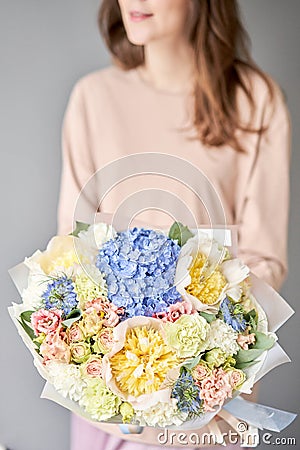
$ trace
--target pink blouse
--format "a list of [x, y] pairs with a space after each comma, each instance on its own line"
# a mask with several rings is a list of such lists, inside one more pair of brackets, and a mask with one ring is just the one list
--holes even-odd
[[[141, 211], [138, 217], [152, 226], [168, 226], [175, 219], [183, 221], [193, 214], [197, 225], [220, 222], [223, 216], [227, 224], [237, 226], [238, 234], [239, 255], [255, 274], [279, 290], [287, 271], [287, 237], [289, 194], [290, 132], [288, 112], [281, 92], [275, 84], [275, 103], [270, 102], [266, 85], [257, 75], [251, 81], [256, 107], [252, 115], [244, 94], [239, 91], [238, 102], [242, 119], [246, 125], [251, 118], [253, 127], [258, 128], [262, 125], [268, 125], [267, 131], [261, 134], [237, 131], [245, 152], [239, 152], [228, 146], [210, 149], [197, 140], [190, 139], [194, 134], [189, 127], [192, 108], [192, 98], [189, 92], [173, 93], [157, 89], [141, 79], [137, 70], [124, 71], [114, 66], [87, 75], [76, 84], [71, 95], [63, 126], [63, 167], [58, 219], [59, 234], [68, 233], [73, 228], [74, 214], [78, 200], [84, 208], [77, 208], [76, 219], [84, 221], [92, 219], [96, 211], [112, 213], [126, 208], [131, 215]], [[146, 154], [142, 168], [139, 159], [124, 157], [152, 152], [152, 157]], [[99, 176], [95, 179], [90, 177], [100, 169]], [[192, 191], [195, 187], [201, 195], [201, 199]], [[88, 186], [79, 194], [89, 180]], [[126, 173], [127, 177], [118, 183]], [[220, 209], [223, 215], [219, 221]]]

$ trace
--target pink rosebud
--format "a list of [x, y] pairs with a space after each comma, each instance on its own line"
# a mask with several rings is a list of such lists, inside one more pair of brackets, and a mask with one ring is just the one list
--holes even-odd
[[99, 313], [104, 312], [106, 309], [107, 305], [109, 305], [109, 302], [107, 298], [102, 296], [102, 297], [97, 298], [90, 301], [86, 302], [84, 310], [85, 310], [85, 312], [89, 314], [90, 313], [94, 310]]
[[196, 313], [196, 310], [193, 310], [192, 306], [189, 302], [185, 301], [183, 302], [178, 302], [172, 305], [170, 305], [168, 309], [167, 320], [174, 323], [176, 321], [184, 314], [190, 315]]
[[118, 314], [112, 309], [108, 309], [105, 313], [105, 318], [103, 322], [103, 325], [107, 327], [112, 327], [116, 326], [119, 322], [120, 319]]
[[233, 389], [235, 389], [238, 387], [240, 387], [245, 380], [246, 377], [242, 370], [234, 369], [228, 372], [230, 376], [230, 383]]
[[88, 360], [85, 367], [86, 373], [87, 375], [94, 378], [103, 376], [102, 375], [102, 363], [101, 359], [96, 357], [92, 357], [89, 361]]
[[211, 370], [204, 364], [198, 364], [193, 370], [192, 375], [194, 379], [196, 382], [200, 382], [201, 381], [205, 378], [209, 376], [211, 374]]
[[85, 338], [82, 328], [77, 324], [79, 323], [73, 323], [73, 325], [67, 330], [68, 342], [69, 343], [83, 341]]
[[41, 309], [31, 314], [31, 323], [33, 327], [36, 337], [41, 333], [47, 334], [54, 334], [60, 325], [61, 323], [61, 311], [57, 309], [53, 309], [49, 310], [45, 309]]
[[163, 311], [164, 312], [159, 312], [152, 315], [153, 318], [159, 319], [163, 321], [163, 322], [167, 322], [168, 318], [167, 312]]
[[50, 360], [54, 360], [66, 363], [70, 362], [71, 355], [69, 347], [65, 341], [63, 340], [59, 330], [54, 334], [48, 334], [45, 341], [41, 344], [40, 348], [40, 352], [44, 359], [44, 363]]
[[251, 333], [247, 335], [239, 334], [237, 338], [237, 342], [240, 347], [244, 350], [248, 350], [249, 346], [250, 345], [254, 343], [255, 343], [255, 334], [253, 333]]

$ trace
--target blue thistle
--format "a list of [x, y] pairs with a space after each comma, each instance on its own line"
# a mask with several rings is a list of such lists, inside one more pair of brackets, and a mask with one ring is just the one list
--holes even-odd
[[244, 332], [247, 326], [247, 323], [241, 311], [238, 311], [238, 309], [234, 303], [233, 303], [226, 297], [222, 302], [220, 306], [220, 311], [223, 317], [224, 322], [229, 325], [237, 332]]
[[202, 413], [202, 401], [200, 397], [200, 389], [195, 383], [191, 374], [183, 369], [179, 377], [176, 381], [174, 385], [172, 390], [171, 397], [178, 400], [177, 406], [179, 411], [183, 412], [188, 413], [190, 418], [197, 416]]
[[57, 308], [63, 311], [64, 315], [66, 316], [78, 305], [77, 297], [72, 280], [65, 275], [56, 278], [49, 282], [45, 291], [42, 295], [44, 302], [45, 308], [48, 309]]

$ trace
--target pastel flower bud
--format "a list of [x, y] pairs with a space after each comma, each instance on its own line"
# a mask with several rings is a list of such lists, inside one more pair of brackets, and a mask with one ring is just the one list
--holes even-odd
[[238, 369], [231, 369], [233, 370], [228, 369], [227, 372], [230, 376], [230, 383], [233, 389], [239, 389], [245, 381], [246, 377], [245, 373], [242, 370]]
[[99, 356], [91, 355], [88, 359], [85, 364], [81, 366], [82, 373], [86, 376], [93, 377], [91, 378], [101, 377], [102, 375], [102, 360]]
[[81, 326], [77, 323], [73, 323], [73, 325], [67, 330], [67, 334], [68, 340], [69, 343], [76, 342], [84, 341], [85, 339], [85, 335]]
[[134, 410], [132, 406], [127, 402], [125, 402], [121, 404], [120, 408], [120, 412], [122, 416], [123, 423], [130, 423], [134, 415]]
[[79, 342], [77, 343], [71, 343], [70, 348], [72, 361], [76, 362], [77, 363], [81, 363], [86, 362], [89, 357], [91, 353], [90, 345], [88, 343], [84, 342]]
[[206, 353], [204, 358], [207, 363], [211, 368], [218, 367], [225, 363], [225, 362], [227, 358], [226, 354], [220, 349], [218, 348], [214, 348]]
[[98, 334], [98, 335], [94, 337], [95, 342], [93, 346], [93, 351], [96, 353], [106, 354], [110, 351], [112, 347], [114, 342], [113, 339], [113, 329], [111, 328], [102, 328]]

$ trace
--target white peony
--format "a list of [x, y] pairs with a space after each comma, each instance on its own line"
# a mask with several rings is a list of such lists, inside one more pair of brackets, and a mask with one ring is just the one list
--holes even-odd
[[153, 406], [145, 410], [136, 410], [134, 419], [142, 426], [155, 426], [164, 427], [169, 426], [174, 424], [178, 426], [182, 424], [188, 417], [188, 413], [184, 413], [179, 411], [177, 407], [177, 399], [172, 398], [169, 403], [163, 402], [159, 402]]
[[[182, 246], [177, 263], [174, 283], [178, 291], [186, 301], [190, 302], [196, 310], [201, 311], [216, 312], [218, 309], [217, 305], [228, 295], [235, 301], [240, 301], [242, 290], [239, 284], [249, 275], [249, 268], [238, 259], [225, 259], [228, 253], [226, 248], [222, 246], [203, 232], [199, 231], [193, 238], [191, 238]], [[206, 255], [207, 263], [206, 263], [201, 274], [201, 278], [208, 279], [217, 268], [225, 278], [226, 284], [220, 293], [214, 304], [207, 304], [202, 302], [196, 297], [186, 291], [186, 287], [190, 285], [192, 279], [190, 274], [190, 270], [194, 261], [198, 254]]]
[[218, 348], [228, 356], [232, 355], [237, 353], [239, 349], [237, 342], [238, 333], [235, 332], [232, 327], [227, 324], [219, 319], [215, 319], [217, 320], [212, 321], [210, 325], [210, 331], [208, 339], [208, 344], [207, 349], [210, 350], [214, 348]]
[[63, 397], [68, 397], [72, 400], [77, 401], [82, 397], [83, 390], [86, 385], [85, 381], [82, 377], [79, 367], [73, 364], [69, 364], [61, 363], [54, 361], [49, 361], [46, 366], [49, 376], [48, 380]]
[[100, 249], [104, 243], [111, 239], [116, 237], [116, 232], [112, 226], [105, 223], [98, 223], [89, 226], [89, 228], [85, 231], [81, 231], [78, 236], [81, 241], [86, 245], [91, 248]]

